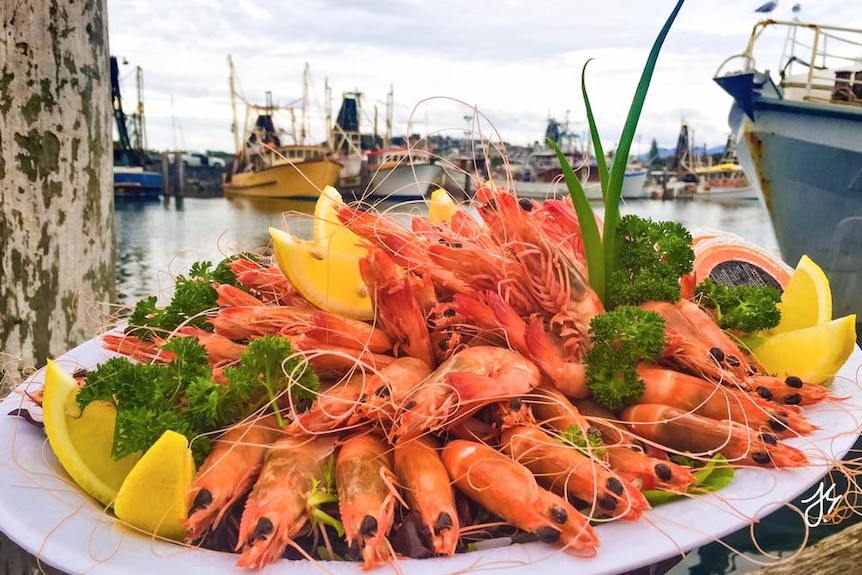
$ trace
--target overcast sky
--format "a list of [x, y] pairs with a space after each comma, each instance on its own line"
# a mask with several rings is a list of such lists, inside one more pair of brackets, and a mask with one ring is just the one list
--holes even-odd
[[[467, 129], [518, 145], [542, 140], [548, 117], [568, 122], [574, 133], [586, 133], [585, 113], [580, 92], [580, 72], [588, 58], [587, 87], [605, 146], [615, 145], [648, 53], [675, 0], [302, 0], [108, 0], [110, 49], [120, 60], [125, 111], [132, 112], [136, 101], [135, 66], [141, 66], [149, 148], [234, 151], [227, 56], [232, 54], [239, 91], [247, 100], [262, 103], [269, 90], [276, 104], [287, 105], [302, 101], [304, 64], [310, 68], [308, 119], [313, 139], [324, 139], [327, 83], [331, 89], [331, 114], [337, 113], [343, 91], [362, 92], [364, 131], [371, 131], [376, 108], [379, 129], [383, 131], [387, 93], [392, 89], [394, 134], [438, 132], [461, 138]], [[754, 11], [762, 0], [687, 0], [665, 42], [639, 125], [638, 140], [643, 149], [655, 138], [661, 146], [673, 147], [683, 119], [691, 125], [696, 145], [720, 146], [728, 134], [726, 119], [731, 100], [711, 79], [724, 60], [742, 51], [759, 16]], [[856, 1], [812, 0], [801, 3], [800, 20], [862, 27], [862, 14]], [[783, 38], [775, 37], [758, 63], [765, 68], [777, 69]], [[793, 2], [782, 0], [772, 17], [791, 20]], [[470, 120], [474, 107], [488, 119], [477, 124]], [[245, 113], [241, 104], [237, 107], [241, 124]]]

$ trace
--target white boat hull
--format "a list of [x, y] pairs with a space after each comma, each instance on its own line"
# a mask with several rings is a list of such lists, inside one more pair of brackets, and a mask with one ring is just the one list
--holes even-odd
[[[533, 199], [545, 199], [567, 195], [569, 191], [563, 180], [552, 182], [516, 182], [512, 184], [516, 193], [520, 197], [527, 197]], [[647, 172], [632, 172], [626, 173], [620, 196], [624, 199], [641, 199], [649, 197], [645, 187]], [[601, 186], [596, 182], [587, 183], [584, 187], [588, 200], [593, 201], [602, 201]]]
[[439, 187], [443, 186], [446, 180], [443, 167], [436, 164], [404, 164], [392, 168], [380, 170], [371, 175], [371, 179], [363, 196], [378, 199], [391, 199], [395, 200], [423, 198]]
[[747, 201], [754, 201], [758, 200], [758, 194], [750, 184], [749, 186], [705, 189], [700, 186], [697, 190], [691, 197], [695, 199], [706, 201], [726, 202]]
[[739, 160], [759, 197], [763, 199], [770, 216], [782, 257], [789, 265], [796, 265], [802, 255], [807, 255], [821, 267], [829, 278], [833, 297], [833, 317], [854, 313], [862, 319], [862, 154], [862, 107], [789, 101], [778, 96], [777, 89], [770, 82], [741, 98], [752, 112], [753, 119], [736, 103], [731, 110], [730, 123], [735, 138]]

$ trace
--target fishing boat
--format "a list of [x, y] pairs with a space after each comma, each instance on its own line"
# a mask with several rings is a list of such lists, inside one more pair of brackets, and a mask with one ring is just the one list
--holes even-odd
[[373, 150], [366, 153], [367, 168], [370, 180], [364, 193], [365, 197], [384, 199], [410, 199], [423, 198], [436, 189], [442, 187], [446, 181], [443, 166], [435, 162], [434, 156], [427, 150], [415, 147], [402, 146]]
[[[862, 319], [862, 296], [859, 291], [862, 280], [862, 58], [862, 30], [794, 21], [765, 20], [755, 24], [747, 46], [741, 54], [732, 56], [720, 65], [713, 79], [734, 98], [728, 119], [739, 159], [759, 197], [763, 199], [771, 220], [783, 259], [794, 266], [804, 253], [817, 262], [829, 278], [833, 296], [833, 313], [835, 317], [853, 313]], [[785, 47], [780, 72], [776, 78], [756, 65], [756, 49], [774, 45], [783, 35]], [[733, 62], [741, 62], [741, 69], [728, 71]]]
[[113, 188], [115, 200], [159, 200], [164, 186], [162, 173], [155, 169], [155, 163], [151, 161], [145, 150], [146, 144], [145, 126], [143, 113], [142, 72], [140, 67], [135, 68], [138, 94], [138, 103], [135, 114], [131, 114], [132, 134], [129, 133], [126, 115], [123, 108], [119, 74], [119, 65], [116, 57], [111, 56], [110, 63], [113, 114], [118, 140], [114, 143], [113, 164]]
[[731, 162], [723, 162], [718, 164], [698, 169], [694, 172], [698, 179], [697, 187], [694, 195], [696, 199], [716, 201], [751, 200], [757, 200], [756, 196], [741, 165]]
[[[275, 112], [284, 108], [274, 106], [271, 93], [267, 91], [266, 104], [262, 106], [246, 102], [246, 121], [245, 138], [241, 142], [235, 129], [236, 156], [224, 175], [223, 188], [225, 196], [242, 196], [276, 198], [317, 198], [324, 187], [336, 185], [342, 166], [333, 157], [329, 145], [305, 144], [305, 136], [308, 132], [305, 120], [305, 105], [307, 98], [308, 67], [306, 65], [302, 113], [302, 123], [299, 135], [292, 129], [293, 144], [282, 144], [285, 132], [276, 125]], [[231, 72], [231, 96], [234, 113], [234, 126], [236, 126], [234, 77], [232, 61], [229, 57]], [[255, 115], [254, 122], [249, 125], [248, 120]]]
[[341, 105], [334, 123], [331, 119], [332, 114], [329, 110], [330, 95], [331, 91], [327, 83], [326, 89], [327, 109], [327, 124], [332, 126], [329, 132], [329, 145], [333, 152], [335, 158], [342, 166], [337, 183], [337, 188], [340, 193], [360, 198], [364, 192], [367, 184], [368, 174], [365, 152], [368, 142], [375, 140], [371, 136], [361, 134], [360, 127], [361, 93], [353, 91], [343, 93]]
[[733, 136], [729, 134], [722, 159], [715, 165], [695, 167], [694, 172], [698, 181], [694, 197], [699, 200], [722, 201], [757, 200], [757, 195], [752, 187], [744, 170], [738, 161], [733, 142]]
[[436, 189], [444, 186], [448, 181], [443, 167], [427, 147], [425, 140], [402, 142], [392, 136], [394, 100], [393, 91], [390, 86], [386, 102], [385, 132], [379, 139], [375, 120], [372, 148], [364, 153], [367, 177], [366, 187], [363, 193], [363, 198], [395, 200], [415, 199], [425, 197]]
[[[532, 151], [512, 169], [511, 185], [519, 196], [540, 199], [558, 197], [569, 193], [556, 152], [550, 146], [542, 145]], [[592, 201], [602, 201], [602, 193], [596, 160], [590, 158], [590, 154], [578, 146], [579, 138], [568, 130], [567, 124], [549, 118], [545, 138], [554, 141], [563, 153], [567, 161], [581, 181], [588, 199]], [[632, 161], [627, 166], [620, 196], [625, 199], [639, 199], [647, 197], [645, 186], [647, 175], [647, 169]]]

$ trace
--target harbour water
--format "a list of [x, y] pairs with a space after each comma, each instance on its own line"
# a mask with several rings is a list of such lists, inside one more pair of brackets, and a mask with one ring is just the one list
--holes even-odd
[[[268, 227], [281, 225], [282, 214], [289, 211], [311, 212], [315, 205], [311, 202], [216, 198], [206, 199], [188, 198], [178, 203], [123, 203], [115, 206], [119, 295], [123, 302], [129, 304], [142, 297], [153, 294], [169, 297], [174, 277], [187, 271], [189, 264], [199, 260], [219, 261], [222, 257], [244, 250], [258, 251], [269, 243]], [[724, 203], [701, 202], [696, 200], [671, 201], [640, 200], [627, 202], [622, 208], [624, 213], [633, 213], [656, 220], [674, 220], [691, 229], [715, 228], [735, 233], [777, 255], [778, 247], [765, 209], [759, 201], [747, 200]], [[718, 575], [747, 573], [757, 569], [759, 565], [743, 559], [726, 545], [752, 556], [767, 564], [776, 560], [759, 555], [747, 528], [724, 538], [724, 543], [714, 542], [694, 551], [668, 571], [667, 575]], [[756, 531], [757, 544], [765, 552], [783, 556], [796, 551], [803, 541], [805, 526], [797, 513], [780, 511], [761, 521]], [[380, 204], [377, 209], [422, 212], [426, 209], [421, 201], [401, 204]], [[835, 532], [841, 527], [820, 526], [808, 532], [809, 543]]]
[[[178, 203], [173, 200], [165, 203], [123, 202], [115, 206], [115, 217], [117, 248], [117, 274], [120, 298], [125, 304], [154, 293], [163, 294], [170, 291], [173, 277], [187, 270], [190, 264], [199, 260], [219, 261], [222, 257], [243, 250], [259, 250], [269, 242], [268, 227], [281, 225], [283, 213], [291, 211], [312, 212], [315, 204], [307, 201], [237, 198], [185, 198]], [[778, 247], [767, 215], [760, 201], [745, 200], [718, 203], [689, 200], [679, 201], [638, 200], [625, 203], [621, 208], [624, 213], [633, 213], [656, 220], [671, 220], [680, 222], [691, 230], [702, 227], [716, 228], [735, 233], [776, 254]], [[424, 202], [420, 202], [380, 203], [378, 210], [424, 212]]]

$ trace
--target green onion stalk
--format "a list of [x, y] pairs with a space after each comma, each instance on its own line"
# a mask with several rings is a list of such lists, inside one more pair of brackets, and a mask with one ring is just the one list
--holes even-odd
[[600, 233], [584, 188], [564, 154], [553, 140], [548, 139], [549, 145], [555, 150], [581, 227], [590, 284], [602, 301], [606, 303], [607, 289], [607, 280], [618, 267], [618, 244], [617, 229], [620, 219], [619, 203], [627, 162], [639, 119], [661, 47], [685, 0], [679, 0], [661, 30], [653, 45], [644, 68], [625, 122], [615, 157], [622, 160], [613, 162], [609, 171], [606, 161], [586, 88], [585, 74], [589, 59], [582, 69], [581, 87], [602, 190], [603, 218], [603, 234]]

